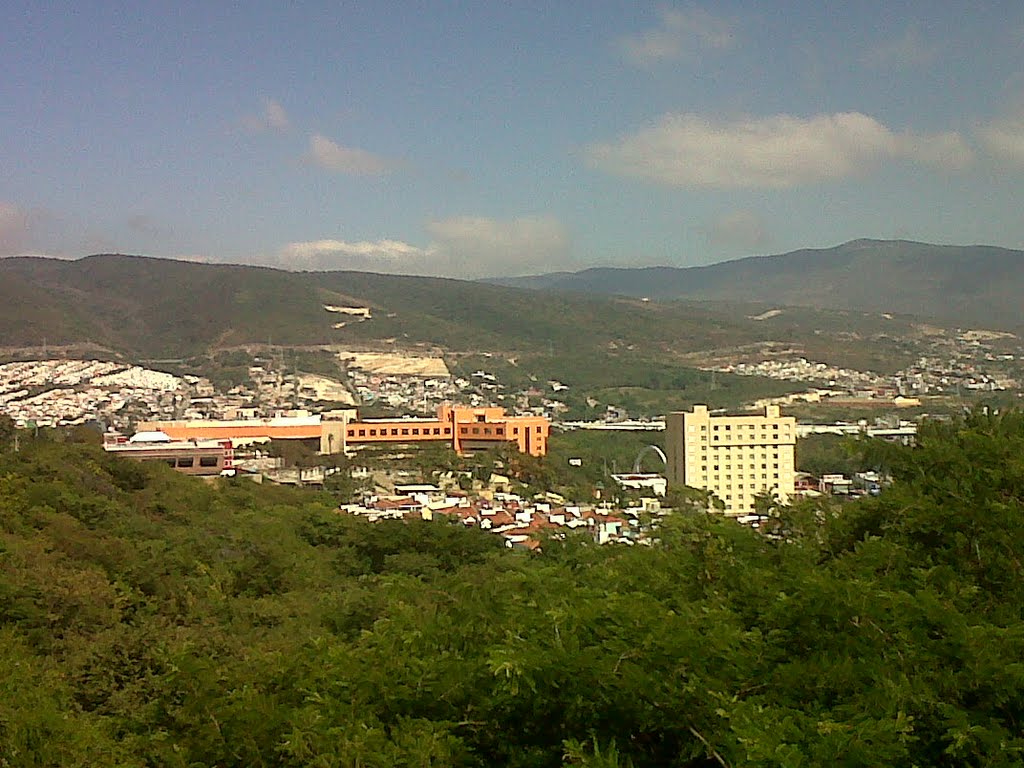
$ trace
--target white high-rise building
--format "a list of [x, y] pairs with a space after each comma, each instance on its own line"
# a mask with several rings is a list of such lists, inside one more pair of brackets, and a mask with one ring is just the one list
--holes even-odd
[[796, 438], [796, 425], [794, 417], [781, 417], [778, 406], [767, 406], [763, 415], [711, 415], [705, 405], [696, 405], [692, 412], [670, 413], [666, 420], [666, 453], [668, 460], [668, 481], [670, 485], [683, 485], [711, 491], [725, 504], [725, 513], [731, 515], [753, 514], [756, 494], [771, 493], [784, 502], [794, 493], [794, 450]]

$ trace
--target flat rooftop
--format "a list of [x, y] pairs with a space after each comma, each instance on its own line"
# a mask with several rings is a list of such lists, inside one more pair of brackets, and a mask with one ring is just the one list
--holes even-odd
[[440, 419], [428, 417], [409, 417], [403, 416], [392, 418], [371, 418], [354, 421], [349, 422], [349, 425], [360, 424], [401, 423], [442, 423]]
[[104, 445], [104, 449], [109, 452], [143, 452], [176, 451], [203, 449], [227, 450], [218, 440], [189, 440], [184, 441], [143, 442], [108, 444]]

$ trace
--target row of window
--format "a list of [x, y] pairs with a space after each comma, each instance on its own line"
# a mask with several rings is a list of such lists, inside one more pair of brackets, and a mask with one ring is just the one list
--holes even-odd
[[[460, 434], [465, 435], [471, 433], [475, 435], [483, 434], [488, 435], [492, 435], [492, 428], [488, 426], [482, 427], [472, 427], [471, 429], [464, 426], [460, 428]], [[501, 426], [496, 426], [493, 433], [500, 436], [505, 434], [505, 428]], [[520, 434], [520, 427], [512, 427], [512, 434], [516, 436]], [[536, 433], [540, 434], [543, 428], [539, 425], [534, 427]], [[530, 427], [524, 427], [524, 432], [528, 432]]]
[[[385, 429], [370, 428], [348, 429], [347, 436], [351, 438], [368, 436], [373, 437], [382, 436], [438, 436], [442, 435], [442, 428], [438, 427], [428, 428], [410, 427], [412, 428], [395, 428]], [[475, 426], [471, 428], [463, 426], [460, 430], [460, 434], [464, 435], [477, 434], [505, 436], [505, 427], [497, 426], [493, 428], [489, 426], [481, 427]], [[443, 435], [451, 436], [451, 427], [443, 427]], [[512, 434], [519, 435], [520, 427], [513, 427]], [[538, 425], [534, 428], [538, 434], [542, 432], [542, 427]]]
[[[753, 458], [759, 455], [765, 458], [770, 450], [777, 456], [779, 449], [786, 450], [791, 444], [773, 444], [747, 444], [723, 446], [713, 445], [709, 453], [708, 446], [704, 445], [700, 446], [701, 458], [706, 460], [709, 454], [713, 458], [721, 455], [734, 456], [744, 456]], [[696, 446], [688, 445], [686, 450], [687, 456], [692, 459], [696, 454]]]
[[[727, 458], [735, 457], [753, 460], [759, 457], [765, 460], [770, 452], [773, 457], [778, 457], [780, 448], [777, 444], [770, 446], [735, 446], [718, 448], [714, 447], [709, 453], [706, 447], [701, 448], [701, 458], [706, 459], [709, 455], [716, 460], [720, 457]], [[692, 458], [697, 454], [693, 447], [689, 446], [686, 454]]]
[[[770, 428], [777, 433], [780, 429], [780, 424], [774, 423], [770, 425], [766, 424], [739, 424], [735, 425], [737, 433], [744, 430], [748, 431], [759, 430], [765, 431]], [[712, 431], [718, 432], [719, 431], [731, 432], [734, 425], [728, 424], [722, 425], [716, 424], [712, 426]], [[705, 425], [700, 425], [700, 432], [707, 432], [709, 428]], [[688, 431], [695, 431], [695, 427], [691, 425]]]
[[[753, 491], [764, 490], [768, 488], [764, 482], [760, 484], [749, 484], [749, 489]], [[736, 490], [744, 490], [744, 483], [737, 483], [735, 486]], [[723, 488], [727, 491], [733, 491], [733, 484], [726, 484]], [[777, 475], [774, 480], [778, 480]]]
[[[756, 463], [752, 463], [748, 468], [743, 463], [739, 463], [735, 466], [737, 470], [750, 469], [757, 469]], [[722, 465], [716, 464], [712, 467], [717, 472], [721, 467], [725, 470], [730, 470], [733, 468], [731, 464], [726, 464]], [[767, 462], [761, 463], [760, 468], [763, 470], [768, 468]], [[777, 470], [779, 466], [778, 462], [774, 462], [771, 467]]]
[[[481, 435], [481, 428], [473, 426], [471, 429], [466, 427], [460, 427], [460, 434], [465, 435], [469, 434], [470, 432], [474, 435]], [[503, 436], [505, 432], [504, 427], [495, 427], [493, 433], [499, 436]], [[482, 434], [491, 436], [492, 432], [492, 427], [482, 427]], [[514, 428], [513, 434], [519, 435], [519, 428]]]
[[[717, 484], [723, 481], [729, 483], [734, 480], [744, 480], [744, 475], [727, 475], [723, 477], [720, 475], [716, 474], [711, 476], [711, 479]], [[780, 475], [777, 473], [760, 473], [761, 480], [766, 481], [770, 478], [774, 481], [778, 481]], [[753, 481], [757, 479], [757, 473], [750, 473], [746, 475], [746, 479]], [[706, 484], [708, 480], [708, 474], [702, 474], [701, 479]]]
[[[791, 434], [787, 432], [780, 437], [779, 435], [773, 435], [770, 440], [767, 435], [761, 435], [757, 440], [753, 434], [745, 444], [753, 444], [758, 445], [762, 444], [767, 445], [777, 444], [792, 440]], [[727, 440], [723, 441], [719, 435], [712, 435], [712, 442], [716, 443], [725, 442], [730, 442]], [[705, 443], [708, 442], [707, 435], [701, 435], [701, 442]]]
[[206, 468], [218, 466], [218, 456], [200, 456], [197, 465], [195, 457], [184, 457], [160, 459], [152, 458], [145, 458], [141, 461], [161, 461], [174, 468], [193, 468], [197, 466]]
[[[379, 436], [408, 436], [435, 435], [440, 436], [442, 433], [441, 427], [425, 428], [414, 427], [412, 428], [391, 428], [389, 434], [389, 430], [383, 428], [379, 429]], [[374, 437], [378, 436], [378, 428], [360, 428], [358, 431], [358, 437], [366, 437], [368, 432], [369, 437]], [[353, 438], [357, 436], [357, 429], [350, 429], [347, 431], [348, 437]], [[449, 436], [451, 435], [451, 428], [446, 426], [443, 430], [443, 434]]]
[[[758, 459], [758, 455], [753, 453], [747, 454], [737, 454], [730, 453], [723, 456], [714, 455], [710, 461], [720, 463], [714, 465], [716, 470], [724, 461], [729, 460], [730, 463], [724, 465], [727, 470], [732, 468], [731, 461], [736, 461], [736, 469], [742, 469], [744, 461], [750, 463], [752, 469], [757, 469]], [[764, 452], [761, 456], [762, 469], [768, 461], [768, 452]], [[696, 457], [691, 454], [686, 457], [686, 461], [691, 464], [696, 461]], [[700, 456], [700, 464], [709, 464], [708, 456]], [[776, 462], [778, 461], [778, 452], [772, 452], [771, 459]]]
[[[754, 430], [758, 428], [763, 430], [768, 428], [768, 425], [739, 424], [735, 426], [739, 432], [745, 428], [748, 430]], [[713, 426], [713, 431], [719, 431], [720, 427], [724, 431], [731, 431], [733, 425], [716, 425]], [[779, 431], [781, 425], [777, 424], [772, 424], [771, 427], [774, 431]], [[705, 431], [707, 430], [706, 426], [701, 426], [701, 431]]]

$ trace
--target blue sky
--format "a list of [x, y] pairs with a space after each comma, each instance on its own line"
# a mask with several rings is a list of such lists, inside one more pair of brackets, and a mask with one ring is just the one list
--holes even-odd
[[1024, 2], [881, 2], [641, 3], [596, 2], [152, 3], [3, 3], [0, 14], [0, 255], [36, 253], [72, 257], [107, 251], [313, 269], [343, 268], [475, 278], [610, 265], [691, 265], [872, 237], [1024, 247]]

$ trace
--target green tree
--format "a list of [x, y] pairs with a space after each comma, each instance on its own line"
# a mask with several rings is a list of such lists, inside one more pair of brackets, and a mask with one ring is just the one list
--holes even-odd
[[18, 452], [0, 453], [0, 765], [441, 766], [779, 766], [1018, 766], [1024, 745], [1019, 725], [1024, 701], [1024, 573], [1024, 416], [1009, 411], [921, 427], [917, 447], [889, 449], [892, 484], [879, 496], [834, 506], [822, 501], [774, 506], [767, 534], [705, 510], [711, 498], [692, 489], [672, 488], [669, 503], [702, 512], [661, 517], [651, 546], [597, 546], [587, 531], [551, 537], [538, 554], [507, 550], [500, 537], [456, 523], [398, 520], [375, 523], [339, 513], [329, 494], [233, 481], [200, 482], [161, 466], [124, 462], [91, 445], [31, 440]]
[[0, 451], [7, 450], [12, 447], [14, 440], [16, 427], [13, 419], [6, 414], [0, 413]]
[[684, 486], [673, 485], [668, 487], [663, 502], [663, 506], [683, 512], [722, 512], [725, 508], [724, 502], [720, 499], [710, 490]]

